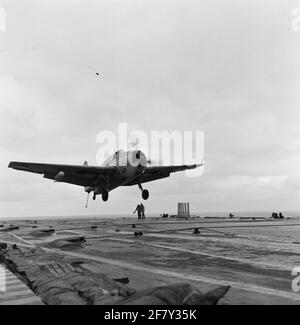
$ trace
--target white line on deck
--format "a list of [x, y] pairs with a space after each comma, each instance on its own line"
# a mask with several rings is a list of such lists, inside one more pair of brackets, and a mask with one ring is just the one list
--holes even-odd
[[16, 239], [21, 241], [30, 246], [34, 247], [36, 245], [34, 245], [30, 242], [26, 240], [24, 240], [24, 239], [20, 237], [15, 234], [12, 234], [12, 236], [16, 238]]
[[291, 271], [292, 267], [293, 266], [289, 267], [285, 265], [274, 264], [270, 263], [251, 261], [250, 259], [246, 259], [234, 257], [229, 257], [212, 254], [204, 253], [173, 246], [164, 245], [158, 244], [153, 244], [145, 242], [138, 241], [126, 239], [112, 238], [105, 238], [114, 241], [125, 242], [141, 244], [147, 246], [166, 249], [182, 252], [189, 253], [196, 255], [204, 256], [209, 257], [226, 260], [235, 262], [244, 263], [244, 264], [256, 266], [265, 268], [266, 267], [274, 269], [278, 269], [282, 270]]
[[130, 263], [115, 260], [102, 257], [91, 256], [91, 255], [81, 253], [77, 253], [66, 251], [61, 251], [57, 249], [53, 249], [43, 248], [45, 251], [59, 253], [57, 254], [73, 256], [77, 258], [81, 258], [85, 259], [113, 265], [124, 268], [137, 270], [143, 272], [148, 272], [161, 275], [174, 277], [182, 279], [206, 283], [214, 285], [229, 285], [233, 288], [261, 294], [276, 296], [293, 300], [300, 301], [300, 295], [296, 293], [280, 290], [239, 282], [222, 280], [214, 279], [202, 276], [191, 275], [172, 271], [160, 269], [137, 265]]
[[[144, 233], [143, 236], [148, 237], [163, 238], [167, 239], [171, 238], [172, 239], [176, 239], [194, 241], [222, 243], [223, 242], [225, 243], [241, 245], [253, 247], [260, 249], [265, 247], [270, 250], [277, 251], [281, 253], [284, 252], [298, 254], [300, 254], [300, 247], [292, 244], [282, 243], [278, 243], [280, 242], [274, 244], [269, 242], [267, 243], [268, 247], [264, 246], [264, 243], [259, 243], [251, 242], [247, 241], [247, 238], [226, 238], [220, 237], [216, 238], [210, 237], [206, 237], [187, 235], [172, 234], [152, 233]], [[121, 231], [117, 234], [132, 235], [132, 232], [128, 231]], [[107, 233], [115, 234], [115, 232], [111, 231], [107, 231]]]

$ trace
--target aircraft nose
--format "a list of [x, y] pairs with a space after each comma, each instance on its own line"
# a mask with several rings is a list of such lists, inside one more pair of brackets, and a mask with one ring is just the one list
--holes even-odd
[[144, 153], [140, 151], [139, 152], [139, 165], [142, 166], [146, 166], [147, 164], [147, 159]]
[[145, 155], [142, 151], [139, 150], [135, 151], [129, 152], [127, 160], [128, 165], [135, 167], [139, 167], [143, 166], [143, 167], [147, 165], [147, 159]]

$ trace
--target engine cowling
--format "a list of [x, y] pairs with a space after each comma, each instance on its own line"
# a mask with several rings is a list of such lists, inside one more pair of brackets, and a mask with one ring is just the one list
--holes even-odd
[[59, 181], [63, 181], [64, 177], [65, 177], [65, 173], [62, 171], [60, 171], [60, 173], [59, 171], [55, 177], [55, 180], [59, 182]]
[[128, 157], [128, 165], [135, 167], [142, 166], [144, 166], [144, 168], [147, 164], [147, 159], [145, 155], [142, 151], [138, 150], [133, 151], [129, 152]]

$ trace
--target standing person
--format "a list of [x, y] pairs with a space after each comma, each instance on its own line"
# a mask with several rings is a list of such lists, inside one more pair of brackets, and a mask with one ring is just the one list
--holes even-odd
[[145, 219], [145, 205], [144, 207], [143, 203], [141, 203], [141, 209], [142, 219]]
[[142, 215], [142, 209], [140, 204], [139, 203], [133, 213], [135, 213], [137, 210], [138, 214], [138, 219], [141, 219]]

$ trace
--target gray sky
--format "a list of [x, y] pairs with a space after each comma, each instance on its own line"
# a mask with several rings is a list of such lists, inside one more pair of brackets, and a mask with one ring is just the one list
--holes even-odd
[[[45, 180], [39, 175], [14, 171], [6, 168], [10, 160], [80, 164], [85, 160], [95, 164], [97, 150], [96, 135], [103, 129], [115, 130], [120, 122], [127, 122], [132, 130], [203, 130], [205, 134], [205, 172], [201, 178], [186, 178], [183, 173], [173, 175], [170, 179], [149, 183], [150, 198], [146, 205], [148, 212], [175, 211], [177, 201], [190, 201], [192, 211], [271, 210], [300, 210], [300, 142], [300, 102], [299, 98], [300, 72], [300, 33], [291, 29], [293, 7], [300, 7], [300, 1], [278, 0], [193, 0], [161, 0], [157, 1], [139, 0], [86, 0], [32, 1], [1, 0], [0, 4], [7, 12], [7, 31], [0, 34], [0, 217], [54, 215], [130, 213], [141, 198], [137, 187], [117, 189], [111, 193], [109, 202], [92, 201], [87, 211], [84, 207], [86, 196], [80, 187]], [[83, 65], [94, 67], [105, 76], [101, 79]]]

